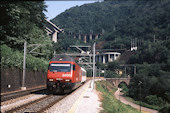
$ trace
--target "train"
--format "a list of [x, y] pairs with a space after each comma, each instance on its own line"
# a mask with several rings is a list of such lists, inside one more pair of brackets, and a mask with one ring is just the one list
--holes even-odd
[[87, 77], [87, 73], [86, 70], [78, 65], [73, 58], [67, 55], [55, 55], [57, 56], [53, 57], [49, 63], [47, 75], [47, 88], [50, 94], [51, 93], [68, 93], [74, 90], [79, 87], [82, 83], [86, 82]]

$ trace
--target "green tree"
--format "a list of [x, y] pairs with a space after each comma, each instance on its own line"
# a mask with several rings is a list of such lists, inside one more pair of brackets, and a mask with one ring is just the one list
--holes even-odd
[[119, 62], [117, 61], [112, 61], [114, 62], [109, 62], [107, 68], [108, 66], [108, 69], [113, 71], [113, 70], [121, 68], [120, 67]]
[[[14, 1], [16, 2], [8, 1], [2, 1], [0, 5], [0, 6], [2, 9], [2, 14], [4, 14], [2, 17], [2, 22], [4, 22], [4, 23], [1, 27], [1, 37], [3, 37], [1, 41], [2, 44], [6, 44], [12, 48], [22, 50], [23, 46], [24, 40], [26, 40], [30, 43], [29, 41], [31, 40], [35, 40], [32, 38], [36, 38], [40, 37], [41, 40], [42, 37], [46, 38], [47, 37], [45, 33], [44, 25], [43, 25], [45, 21], [45, 16], [43, 12], [43, 10], [44, 12], [46, 7], [43, 1]], [[34, 42], [34, 43], [38, 43], [40, 41], [39, 39], [38, 42]], [[36, 37], [33, 36], [37, 35], [36, 36]]]

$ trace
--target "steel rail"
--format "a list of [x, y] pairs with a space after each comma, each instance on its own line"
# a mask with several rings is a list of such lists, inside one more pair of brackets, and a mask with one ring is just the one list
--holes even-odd
[[66, 95], [60, 98], [55, 100], [56, 101], [50, 102], [52, 103], [44, 107], [38, 111], [35, 112], [38, 113], [42, 113], [54, 105], [59, 102], [67, 96], [67, 93]]
[[41, 91], [47, 88], [45, 87], [47, 86], [43, 86], [41, 87], [33, 88], [25, 90], [19, 91], [15, 91], [7, 93], [1, 93], [0, 97], [1, 95], [1, 102], [8, 101], [6, 100], [14, 99], [18, 97], [24, 96], [34, 92]]
[[18, 107], [16, 107], [10, 110], [4, 112], [7, 113], [15, 113], [17, 111], [27, 107], [31, 105], [39, 102], [43, 100], [52, 96], [53, 95], [48, 95], [46, 96], [41, 98], [30, 102], [22, 105]]
[[[35, 112], [38, 113], [43, 113], [44, 112], [55, 104], [56, 104], [62, 100], [67, 96], [69, 95], [67, 94], [65, 95], [64, 96], [60, 98], [55, 100], [56, 101], [51, 102], [51, 104], [47, 105], [49, 106], [44, 107], [38, 111]], [[76, 93], [74, 91], [82, 87], [85, 83], [81, 85], [77, 88], [68, 94], [70, 94]], [[88, 82], [90, 80], [85, 81]]]

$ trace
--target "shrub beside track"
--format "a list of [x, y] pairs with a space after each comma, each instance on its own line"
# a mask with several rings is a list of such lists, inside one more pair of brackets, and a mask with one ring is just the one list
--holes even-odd
[[[6, 45], [1, 45], [1, 66], [3, 67], [16, 68], [23, 69], [23, 55], [24, 57], [23, 53], [17, 50], [14, 50]], [[41, 59], [33, 56], [29, 54], [27, 54], [26, 65], [27, 69], [37, 71], [42, 71], [46, 72], [47, 70], [48, 65], [48, 61], [42, 58]]]

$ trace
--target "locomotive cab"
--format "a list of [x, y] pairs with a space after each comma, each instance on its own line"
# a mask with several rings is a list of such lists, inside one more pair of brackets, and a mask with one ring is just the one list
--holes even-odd
[[50, 61], [48, 70], [47, 75], [47, 88], [50, 92], [51, 93], [57, 93], [62, 92], [62, 93], [71, 91], [76, 88], [81, 84], [81, 70], [80, 66], [75, 63], [75, 62], [71, 57], [67, 56], [56, 56]]
[[64, 82], [63, 81], [67, 82], [71, 82], [73, 70], [73, 65], [69, 63], [51, 63], [49, 66], [48, 74], [47, 77], [49, 82], [55, 82], [60, 81]]

